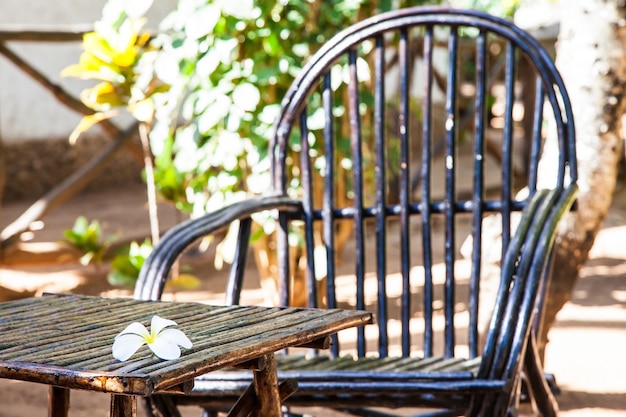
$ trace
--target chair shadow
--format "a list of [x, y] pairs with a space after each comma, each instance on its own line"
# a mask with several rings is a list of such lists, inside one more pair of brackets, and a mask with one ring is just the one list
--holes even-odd
[[626, 392], [622, 393], [599, 393], [576, 391], [571, 391], [566, 389], [562, 389], [561, 393], [557, 395], [557, 400], [561, 411], [575, 410], [595, 408], [614, 410], [626, 410]]
[[624, 259], [605, 257], [600, 257], [588, 260], [582, 270], [573, 292], [570, 302], [581, 307], [595, 307], [608, 306], [626, 308], [626, 263]]

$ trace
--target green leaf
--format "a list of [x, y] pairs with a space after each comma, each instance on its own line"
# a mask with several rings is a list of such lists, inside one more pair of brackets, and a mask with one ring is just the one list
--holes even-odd
[[107, 282], [112, 285], [117, 286], [129, 287], [133, 287], [137, 281], [138, 275], [136, 276], [133, 274], [126, 274], [120, 271], [111, 271], [107, 276]]
[[279, 54], [282, 50], [280, 46], [280, 41], [278, 37], [275, 33], [271, 33], [270, 35], [263, 39], [263, 46], [264, 50], [267, 54], [275, 56]]
[[393, 1], [391, 0], [379, 0], [379, 2], [378, 7], [380, 12], [386, 12], [392, 10], [393, 6]]
[[193, 40], [199, 39], [211, 33], [221, 16], [220, 8], [215, 5], [208, 4], [196, 11], [188, 17], [185, 27], [185, 33], [188, 39]]
[[247, 111], [251, 112], [255, 110], [260, 100], [260, 93], [257, 87], [250, 83], [244, 83], [236, 86], [233, 92], [233, 103], [241, 109]]
[[200, 114], [197, 121], [198, 125], [198, 129], [201, 134], [206, 134], [222, 122], [230, 112], [231, 108], [231, 101], [229, 97], [225, 95], [215, 97], [215, 101], [210, 105]]
[[76, 220], [73, 227], [71, 231], [74, 235], [81, 236], [85, 234], [88, 228], [89, 223], [88, 222], [87, 218], [83, 216], [79, 216]]
[[84, 116], [79, 123], [74, 129], [70, 135], [69, 140], [70, 144], [75, 144], [77, 141], [80, 135], [88, 130], [93, 126], [101, 121], [111, 117], [116, 112], [99, 112], [91, 115]]
[[140, 270], [149, 255], [153, 249], [151, 242], [147, 239], [140, 245], [133, 241], [128, 248], [123, 250], [113, 258], [110, 264], [111, 270], [107, 277], [108, 282], [113, 285], [132, 287], [135, 283], [139, 275]]
[[249, 19], [252, 17], [254, 9], [254, 0], [217, 0], [220, 5], [223, 13], [234, 17], [238, 19], [245, 20]]
[[108, 111], [116, 107], [128, 105], [128, 99], [116, 86], [109, 82], [102, 82], [91, 88], [83, 90], [80, 95], [82, 101], [90, 108], [97, 111]]
[[174, 276], [166, 283], [166, 289], [175, 289], [192, 290], [197, 289], [201, 284], [201, 280], [194, 275], [190, 274], [185, 274], [181, 273]]
[[91, 263], [100, 263], [102, 260], [110, 242], [114, 239], [113, 236], [103, 241], [102, 236], [102, 229], [98, 221], [89, 222], [84, 216], [79, 216], [76, 220], [72, 229], [63, 231], [65, 242], [73, 246], [84, 253], [79, 260], [82, 265], [86, 266]]
[[94, 255], [96, 255], [92, 252], [88, 252], [79, 258], [79, 262], [81, 265], [86, 267], [87, 266], [94, 260]]
[[133, 0], [131, 1], [124, 1], [124, 9], [127, 15], [132, 19], [137, 19], [145, 15], [151, 6], [154, 0]]

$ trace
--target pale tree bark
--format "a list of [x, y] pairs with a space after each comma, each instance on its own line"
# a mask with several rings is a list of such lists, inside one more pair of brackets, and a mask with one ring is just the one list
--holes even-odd
[[[548, 332], [555, 320], [557, 313], [570, 298], [580, 270], [587, 258], [589, 251], [609, 209], [617, 178], [617, 171], [622, 152], [622, 128], [620, 120], [625, 109], [624, 88], [626, 81], [626, 45], [625, 30], [626, 8], [624, 0], [567, 0], [567, 4], [563, 6], [563, 16], [557, 46], [557, 66], [562, 75], [571, 99], [577, 133], [577, 145], [579, 176], [579, 193], [577, 201], [577, 210], [569, 214], [559, 231], [553, 278], [547, 294], [547, 303], [539, 337], [540, 354], [543, 359], [548, 339]], [[550, 163], [545, 159], [542, 163]]]

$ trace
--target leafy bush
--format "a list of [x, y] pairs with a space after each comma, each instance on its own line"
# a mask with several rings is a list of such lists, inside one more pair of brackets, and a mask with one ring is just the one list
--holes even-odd
[[180, 0], [176, 9], [161, 22], [158, 33], [152, 37], [141, 31], [144, 21], [142, 16], [151, 1], [128, 2], [110, 0], [94, 33], [85, 36], [85, 52], [79, 64], [67, 70], [65, 74], [100, 80], [100, 84], [83, 92], [83, 102], [98, 112], [77, 129], [78, 134], [92, 122], [117, 113], [121, 109], [129, 110], [136, 118], [149, 124], [151, 149], [155, 157], [155, 182], [160, 195], [185, 212], [197, 214], [214, 210], [249, 193], [260, 193], [269, 188], [268, 140], [281, 98], [305, 62], [319, 47], [339, 30], [367, 16], [396, 7], [428, 3], [428, 1], [286, 0], [255, 1], [251, 0]]
[[96, 23], [94, 32], [85, 36], [83, 44], [85, 50], [78, 64], [67, 69], [65, 75], [98, 80], [99, 84], [82, 92], [82, 101], [96, 112], [78, 125], [73, 138], [102, 119], [127, 111], [142, 123], [149, 135], [150, 150], [154, 157], [154, 185], [161, 198], [171, 202], [180, 210], [193, 216], [213, 211], [250, 194], [258, 194], [270, 188], [268, 148], [272, 124], [277, 116], [280, 100], [308, 58], [337, 31], [373, 14], [400, 7], [437, 2], [409, 0], [263, 0], [179, 0], [177, 7], [160, 24], [158, 32], [152, 36], [143, 30], [144, 16], [152, 0], [109, 0], [105, 6], [102, 19]]

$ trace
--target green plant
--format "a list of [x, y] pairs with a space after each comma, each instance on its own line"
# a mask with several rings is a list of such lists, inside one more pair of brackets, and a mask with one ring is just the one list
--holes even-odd
[[451, 0], [450, 3], [455, 7], [477, 9], [499, 16], [506, 17], [512, 17], [517, 9], [518, 9], [523, 0]]
[[[79, 63], [65, 71], [66, 75], [98, 80], [99, 84], [83, 93], [83, 101], [96, 112], [85, 118], [75, 131], [77, 136], [96, 122], [126, 109], [140, 121], [146, 159], [146, 183], [162, 198], [175, 204], [178, 209], [193, 216], [210, 212], [247, 196], [264, 192], [270, 185], [268, 146], [272, 125], [277, 115], [280, 100], [306, 61], [320, 46], [340, 29], [370, 15], [396, 7], [428, 3], [423, 0], [370, 0], [179, 0], [177, 8], [162, 21], [154, 37], [142, 32], [143, 16], [152, 1], [129, 2], [109, 0], [93, 34], [84, 37], [85, 52]], [[294, 182], [290, 191], [297, 194], [299, 184]], [[158, 236], [153, 225], [152, 241], [156, 243]], [[318, 109], [314, 103], [308, 110], [314, 115]], [[300, 147], [294, 140], [292, 152], [298, 152]], [[151, 215], [151, 224], [157, 221], [157, 215]], [[320, 141], [314, 141], [313, 147], [321, 146]], [[309, 129], [317, 130], [313, 122]], [[157, 198], [152, 197], [152, 208]], [[229, 259], [225, 253], [220, 259]]]
[[113, 285], [132, 287], [138, 278], [140, 269], [151, 252], [153, 248], [150, 240], [145, 240], [141, 245], [133, 241], [129, 247], [124, 248], [112, 259], [110, 264], [111, 270], [107, 277], [108, 282]]
[[100, 121], [117, 115], [124, 111], [128, 111], [138, 120], [150, 123], [152, 116], [150, 96], [168, 87], [159, 83], [157, 77], [150, 77], [149, 72], [144, 71], [155, 51], [150, 45], [151, 34], [143, 29], [145, 22], [143, 16], [153, 1], [139, 0], [127, 3], [117, 0], [110, 0], [104, 7], [101, 19], [94, 24], [94, 31], [83, 35], [83, 50], [78, 63], [66, 67], [61, 74], [65, 76], [98, 81], [96, 85], [81, 91], [80, 99], [88, 107], [94, 110], [93, 114], [83, 117], [70, 136], [70, 141], [75, 142], [81, 134]]
[[[268, 141], [281, 98], [308, 58], [327, 40], [339, 30], [366, 16], [395, 7], [427, 3], [423, 1], [293, 0], [289, 1], [268, 0], [264, 1], [240, 0], [204, 1], [180, 0], [177, 8], [162, 23], [159, 33], [151, 44], [159, 51], [155, 62], [155, 74], [171, 88], [153, 96], [156, 109], [154, 123], [150, 135], [152, 150], [156, 157], [155, 179], [161, 195], [171, 200], [181, 209], [193, 215], [212, 211], [249, 194], [261, 193], [270, 187]], [[294, 152], [299, 150], [299, 144], [294, 142]], [[317, 108], [312, 106], [309, 110], [314, 115]]]
[[150, 44], [151, 35], [142, 29], [145, 23], [144, 14], [152, 4], [152, 0], [139, 0], [131, 2], [120, 0], [109, 0], [104, 7], [101, 19], [94, 24], [94, 31], [83, 35], [83, 50], [78, 63], [63, 69], [62, 75], [99, 81], [95, 86], [84, 90], [81, 94], [81, 99], [85, 105], [94, 110], [93, 114], [83, 117], [70, 136], [70, 142], [75, 142], [80, 135], [96, 123], [127, 110], [139, 123], [139, 133], [143, 148], [151, 230], [153, 242], [157, 242], [159, 238], [159, 230], [152, 156], [147, 132], [153, 120], [154, 110], [152, 96], [169, 88], [154, 75], [152, 61], [155, 57], [156, 51]]
[[[148, 238], [141, 245], [136, 242], [132, 242], [129, 246], [122, 248], [110, 262], [111, 271], [107, 276], [108, 282], [112, 285], [118, 286], [133, 287], [139, 275], [141, 268], [153, 249], [153, 245]], [[196, 289], [200, 284], [199, 279], [194, 275], [187, 273], [178, 273], [168, 281], [169, 288], [186, 289]]]
[[102, 233], [102, 229], [100, 223], [96, 220], [89, 222], [85, 216], [79, 216], [76, 220], [72, 229], [64, 230], [64, 241], [68, 244], [77, 249], [83, 253], [79, 260], [82, 265], [86, 266], [93, 263], [97, 265], [101, 264], [108, 248], [110, 243], [116, 238], [113, 235], [103, 240]]
[[[100, 121], [127, 111], [140, 122], [139, 132], [143, 147], [150, 220], [153, 241], [158, 241], [158, 215], [156, 211], [156, 194], [154, 190], [154, 180], [152, 156], [148, 143], [147, 130], [153, 119], [153, 102], [151, 96], [168, 88], [157, 79], [148, 69], [156, 51], [150, 45], [151, 34], [142, 30], [145, 20], [142, 16], [152, 4], [152, 0], [140, 0], [129, 2], [118, 0], [110, 0], [105, 4], [101, 19], [95, 23], [93, 32], [85, 34], [83, 40], [83, 52], [78, 63], [64, 69], [62, 75], [98, 81], [96, 85], [83, 91], [80, 96], [84, 104], [94, 110], [93, 114], [83, 117], [70, 136], [70, 142], [75, 142], [81, 134]], [[153, 248], [145, 242], [141, 245], [133, 242], [123, 255], [117, 255], [111, 263], [112, 271], [109, 275], [109, 282], [116, 285], [130, 285], [135, 282], [140, 266]]]

